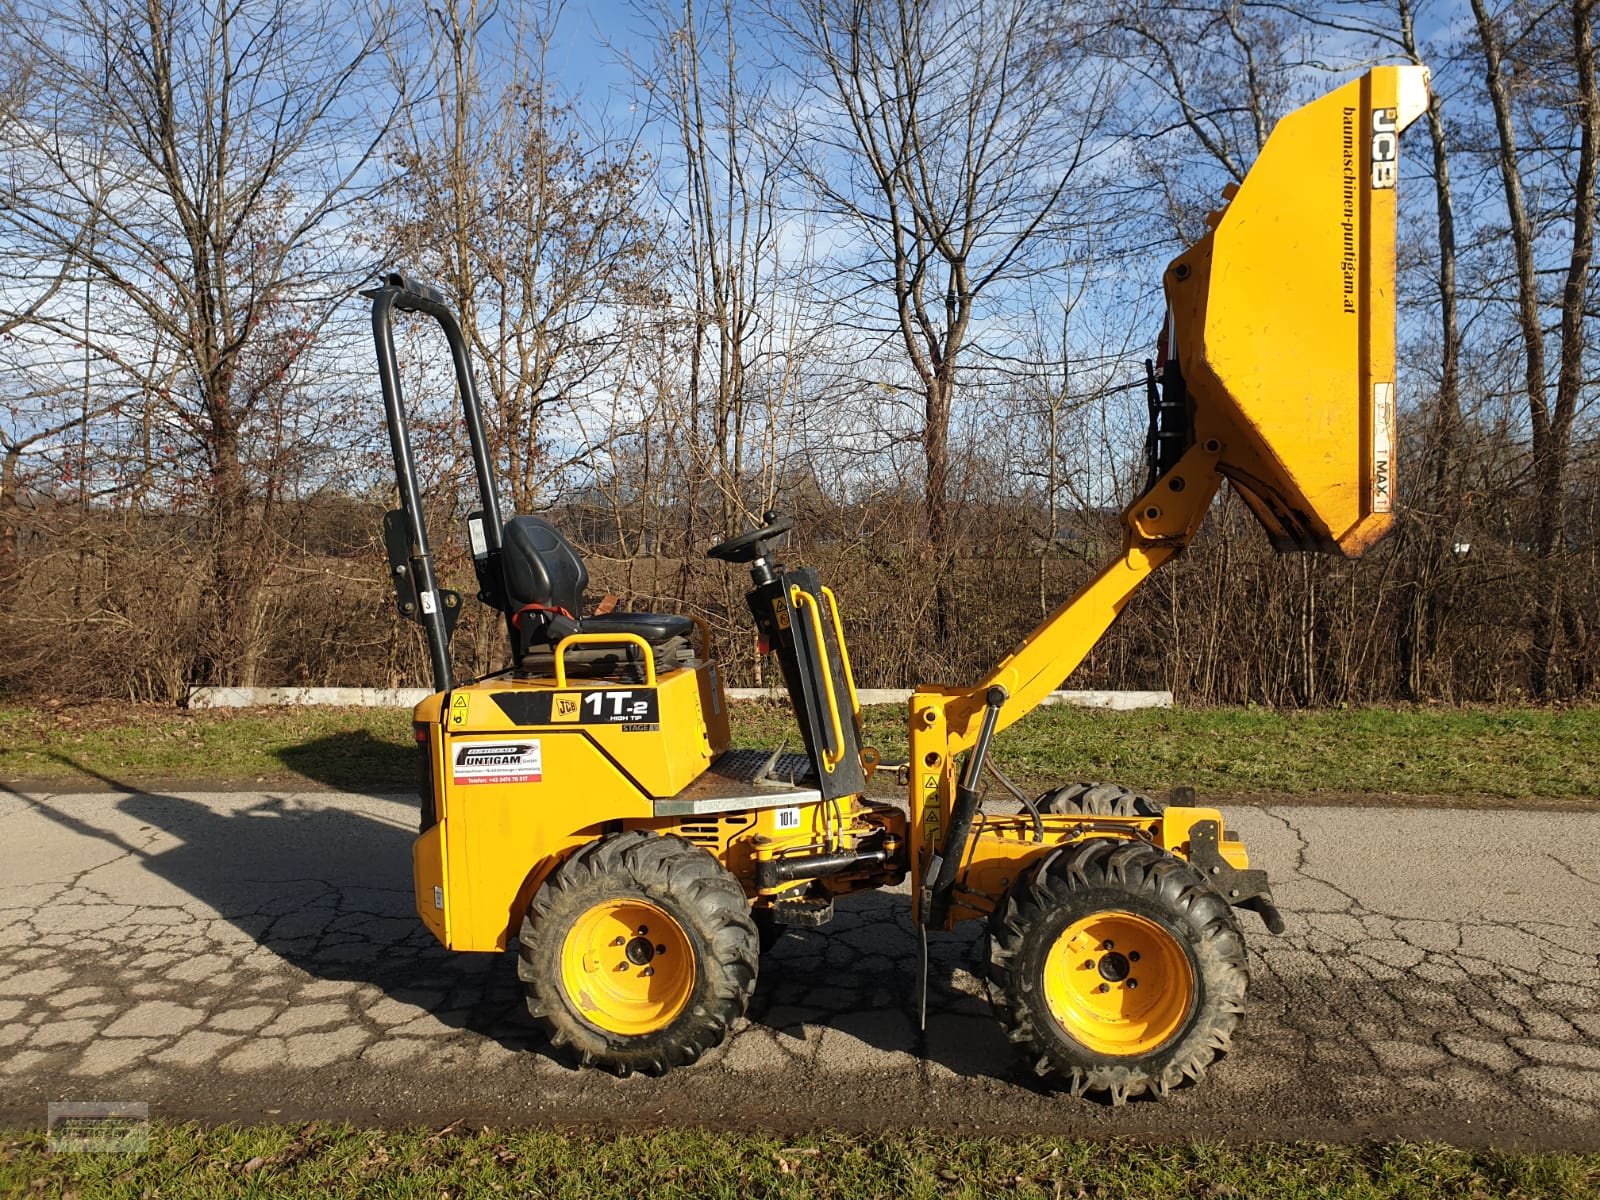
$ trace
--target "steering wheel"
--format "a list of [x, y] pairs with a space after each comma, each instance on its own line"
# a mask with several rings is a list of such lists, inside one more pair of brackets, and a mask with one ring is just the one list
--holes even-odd
[[734, 563], [747, 563], [766, 556], [771, 551], [765, 544], [769, 539], [776, 538], [792, 529], [794, 522], [792, 517], [781, 517], [776, 511], [769, 511], [764, 515], [765, 525], [712, 546], [707, 552], [708, 557]]

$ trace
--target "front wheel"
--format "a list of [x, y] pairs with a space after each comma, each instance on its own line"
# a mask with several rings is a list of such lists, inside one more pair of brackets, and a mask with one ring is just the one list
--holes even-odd
[[1149, 1091], [1161, 1096], [1185, 1080], [1199, 1080], [1218, 1053], [1225, 1052], [1242, 1013], [1248, 978], [1245, 944], [1230, 908], [1189, 864], [1147, 843], [1096, 839], [1064, 847], [1040, 860], [1009, 892], [990, 920], [990, 998], [1009, 1039], [1026, 1055], [1038, 1074], [1060, 1078], [1074, 1094], [1107, 1093], [1114, 1105]]
[[600, 1065], [624, 1076], [636, 1070], [656, 1075], [690, 1063], [723, 1041], [732, 1025], [745, 1013], [755, 982], [758, 959], [757, 936], [741, 886], [710, 854], [680, 838], [633, 831], [600, 839], [576, 851], [535, 894], [521, 928], [518, 969], [531, 1014], [545, 1026], [554, 1045], [572, 1044], [585, 1065]]

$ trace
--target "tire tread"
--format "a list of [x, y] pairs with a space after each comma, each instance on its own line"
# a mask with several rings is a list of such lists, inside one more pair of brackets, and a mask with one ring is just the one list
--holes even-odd
[[[539, 887], [523, 919], [518, 940], [518, 972], [531, 1016], [546, 1029], [552, 1046], [573, 1046], [580, 1063], [604, 1067], [623, 1077], [635, 1071], [656, 1075], [690, 1064], [721, 1043], [747, 1009], [755, 985], [759, 955], [757, 937], [742, 887], [710, 853], [680, 837], [638, 830], [602, 837], [575, 850]], [[668, 908], [681, 923], [694, 922], [707, 952], [696, 965], [699, 978], [692, 1002], [668, 1027], [645, 1035], [627, 1036], [604, 1031], [581, 1018], [564, 999], [558, 963], [569, 911], [613, 897], [621, 887]]]
[[1036, 802], [1042, 813], [1056, 815], [1076, 814], [1124, 817], [1157, 817], [1165, 811], [1166, 803], [1141, 792], [1117, 784], [1082, 781], [1061, 786], [1040, 796]]
[[[1008, 892], [990, 919], [990, 998], [1006, 1035], [1031, 1064], [1036, 1075], [1057, 1077], [1074, 1096], [1104, 1092], [1114, 1105], [1148, 1092], [1164, 1098], [1173, 1087], [1202, 1078], [1213, 1059], [1227, 1051], [1243, 1010], [1249, 975], [1245, 944], [1232, 910], [1191, 865], [1146, 842], [1098, 838], [1065, 846], [1039, 860]], [[1083, 894], [1109, 890], [1137, 897], [1154, 906], [1190, 937], [1199, 970], [1200, 1001], [1189, 1026], [1172, 1042], [1139, 1059], [1115, 1060], [1092, 1053], [1070, 1038], [1045, 1008], [1038, 979], [1029, 979], [1019, 959], [1028, 948], [1028, 936], [1064, 907], [1072, 910]]]

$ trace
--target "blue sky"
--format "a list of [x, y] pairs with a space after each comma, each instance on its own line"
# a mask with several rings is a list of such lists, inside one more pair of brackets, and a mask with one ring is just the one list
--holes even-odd
[[551, 78], [563, 95], [578, 102], [586, 117], [593, 122], [607, 117], [612, 123], [628, 123], [633, 84], [623, 57], [633, 48], [643, 46], [647, 24], [625, 0], [594, 0], [588, 3], [572, 2], [563, 7], [552, 44]]
[[563, 10], [555, 39], [556, 61], [552, 64], [564, 89], [579, 94], [587, 105], [601, 107], [617, 104], [626, 105], [632, 87], [626, 69], [618, 59], [636, 38], [638, 21], [630, 5], [612, 0], [597, 0], [591, 3], [571, 3]]

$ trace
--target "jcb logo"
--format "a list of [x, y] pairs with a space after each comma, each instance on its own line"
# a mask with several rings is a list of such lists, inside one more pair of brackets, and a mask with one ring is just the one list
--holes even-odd
[[552, 700], [552, 723], [571, 723], [581, 721], [581, 693], [556, 693]]
[[1393, 189], [1397, 184], [1397, 155], [1398, 143], [1397, 110], [1393, 108], [1374, 109], [1372, 123], [1371, 156], [1372, 162], [1371, 185], [1373, 189]]

